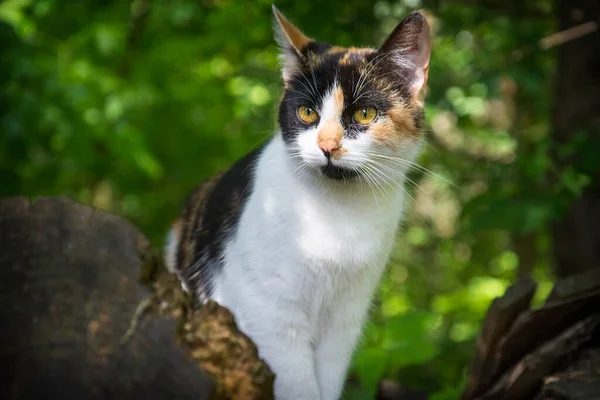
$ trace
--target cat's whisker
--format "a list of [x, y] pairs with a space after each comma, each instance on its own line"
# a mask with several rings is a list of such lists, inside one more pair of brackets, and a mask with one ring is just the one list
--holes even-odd
[[408, 83], [408, 79], [404, 76], [400, 74], [396, 71], [391, 71], [387, 72], [376, 75], [378, 79], [391, 75], [395, 75], [398, 79], [402, 80], [402, 83]]
[[358, 85], [354, 88], [353, 97], [356, 97], [359, 93], [357, 92], [358, 88], [360, 88], [366, 77], [373, 66], [374, 61], [381, 57], [385, 55], [385, 53], [383, 53], [376, 56], [364, 67], [363, 71], [359, 77]]
[[377, 176], [381, 182], [380, 184], [383, 188], [384, 184], [389, 187], [394, 186], [395, 180], [384, 172], [384, 171], [380, 169], [378, 165], [371, 163], [367, 163], [366, 165], [374, 172], [375, 172]]
[[382, 167], [389, 171], [389, 172], [394, 174], [394, 176], [402, 178], [404, 178], [405, 174], [400, 171], [398, 171], [387, 165], [383, 163], [376, 160], [371, 159], [366, 163], [380, 167]]
[[[319, 96], [306, 76], [302, 71], [300, 71], [303, 77], [306, 82], [306, 84], [301, 80], [298, 78], [292, 78], [292, 80], [298, 82], [308, 93], [308, 94], [302, 93], [312, 98], [311, 99], [311, 101], [316, 103]], [[296, 91], [296, 93], [301, 93], [303, 92], [300, 92]], [[293, 89], [289, 89], [287, 90], [292, 90], [293, 92]]]
[[375, 169], [367, 167], [367, 169], [371, 175], [373, 179], [374, 185], [378, 190], [381, 194], [383, 198], [387, 197], [388, 194], [381, 182], [381, 178], [380, 174], [376, 173]]
[[300, 174], [307, 170], [308, 170], [309, 166], [307, 163], [302, 162], [294, 169], [293, 173], [297, 175], [302, 175]]
[[[316, 103], [316, 99], [313, 94], [303, 83], [299, 81], [306, 89], [309, 93], [309, 94], [293, 89], [288, 89], [290, 92], [298, 94], [300, 98], [307, 100], [310, 103]], [[288, 101], [291, 100], [296, 100], [294, 99], [288, 99]]]
[[[426, 140], [425, 138], [421, 137], [416, 137], [416, 139], [420, 141], [429, 147], [439, 156], [440, 154], [439, 150], [433, 145]], [[423, 130], [423, 132], [427, 133], [431, 133], [433, 131], [427, 130]]]
[[368, 94], [373, 92], [375, 91], [364, 91], [366, 92], [362, 92], [358, 97], [356, 97], [352, 103], [353, 104], [355, 104], [359, 99]]
[[364, 84], [369, 76], [376, 68], [379, 63], [392, 53], [382, 53], [373, 58], [367, 65], [363, 73], [361, 73], [361, 78], [357, 86], [358, 90], [359, 91], [352, 95], [355, 99], [361, 92]]
[[365, 154], [370, 156], [384, 159], [391, 160], [398, 163], [410, 166], [427, 175], [433, 178], [438, 179], [454, 187], [458, 187], [457, 185], [445, 178], [439, 175], [415, 162], [398, 157], [388, 156], [376, 153], [369, 152]]
[[[419, 171], [421, 172], [425, 175], [433, 178], [441, 180], [449, 184], [449, 185], [456, 186], [454, 184], [435, 174], [430, 173], [426, 171]], [[415, 167], [416, 169], [416, 166], [402, 161], [397, 161], [397, 163], [402, 165], [410, 167]], [[409, 179], [408, 176], [407, 179]]]
[[373, 178], [366, 168], [363, 171], [363, 175], [365, 178], [367, 183], [370, 188], [376, 203], [378, 212], [380, 211], [380, 207], [375, 190], [373, 186], [375, 182]]
[[[424, 222], [423, 218], [419, 215], [414, 207], [415, 207], [416, 201], [414, 197], [407, 191], [401, 183], [396, 183], [395, 187], [411, 199], [411, 203], [407, 204], [411, 211], [417, 218], [421, 223], [425, 223]], [[384, 177], [386, 176], [384, 172], [378, 170]], [[376, 167], [375, 170], [377, 170]], [[393, 180], [392, 183], [394, 183]]]
[[382, 189], [380, 189], [383, 194], [384, 198], [389, 198], [391, 197], [388, 191], [389, 190], [385, 187], [390, 188], [390, 185], [386, 184], [384, 187], [384, 183], [388, 183], [388, 179], [384, 173], [376, 168], [376, 167], [371, 166], [370, 171], [378, 178], [377, 181], [378, 186]]
[[[311, 93], [317, 98], [319, 97], [317, 88], [314, 86], [312, 84], [306, 75], [303, 71], [300, 71], [305, 80], [309, 86], [311, 90]], [[312, 72], [312, 67], [311, 70]]]
[[[391, 173], [400, 178], [406, 180], [413, 185], [413, 186], [427, 195], [426, 191], [417, 183], [403, 173], [399, 171], [397, 171], [389, 166], [385, 164], [372, 160], [373, 163], [388, 170]], [[397, 183], [400, 187], [403, 183]]]
[[[294, 101], [298, 99], [299, 98], [307, 101], [312, 104], [314, 102], [313, 98], [309, 97], [310, 96], [305, 95], [300, 92], [295, 91], [298, 95], [298, 97], [297, 98], [293, 97], [284, 100], [283, 102]], [[292, 92], [294, 92], [293, 90]]]

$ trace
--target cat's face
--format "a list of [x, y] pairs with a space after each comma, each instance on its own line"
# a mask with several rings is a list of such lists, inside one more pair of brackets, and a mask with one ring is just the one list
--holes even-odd
[[378, 50], [366, 48], [344, 48], [314, 41], [308, 38], [274, 9], [279, 42], [282, 48], [284, 91], [279, 108], [279, 124], [289, 154], [297, 173], [348, 181], [362, 179], [373, 184], [400, 180], [415, 158], [421, 139], [423, 120], [423, 105], [420, 99], [422, 90], [426, 83], [430, 52], [428, 24], [422, 14], [414, 13], [405, 18]]

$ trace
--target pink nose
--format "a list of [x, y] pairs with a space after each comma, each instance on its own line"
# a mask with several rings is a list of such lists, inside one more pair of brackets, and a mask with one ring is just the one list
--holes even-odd
[[330, 155], [340, 149], [341, 145], [341, 141], [343, 136], [343, 131], [342, 126], [338, 123], [328, 122], [319, 130], [317, 138], [317, 143], [319, 147], [325, 154], [329, 158]]
[[327, 141], [322, 141], [318, 144], [321, 150], [326, 154], [331, 153], [340, 148], [340, 143], [333, 140], [325, 140]]

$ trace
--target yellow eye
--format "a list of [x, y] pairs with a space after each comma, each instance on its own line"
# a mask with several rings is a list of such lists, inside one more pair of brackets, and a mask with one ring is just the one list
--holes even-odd
[[364, 107], [358, 109], [354, 111], [353, 118], [354, 122], [362, 125], [366, 125], [372, 122], [377, 116], [377, 110], [372, 107]]
[[312, 108], [307, 106], [300, 106], [298, 109], [298, 115], [301, 120], [306, 123], [309, 124], [316, 122], [319, 117], [318, 113]]

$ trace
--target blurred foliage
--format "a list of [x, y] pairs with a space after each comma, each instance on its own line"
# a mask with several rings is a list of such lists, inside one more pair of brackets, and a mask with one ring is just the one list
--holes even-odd
[[[541, 283], [539, 299], [550, 287], [547, 225], [587, 185], [589, 178], [577, 169], [555, 171], [547, 149], [555, 54], [551, 51], [528, 51], [536, 42], [556, 29], [551, 13], [527, 18], [457, 1], [392, 0], [371, 2], [358, 0], [303, 2], [284, 0], [276, 5], [311, 36], [342, 45], [377, 45], [407, 11], [422, 6], [430, 13], [434, 35], [426, 113], [428, 132], [420, 165], [411, 176], [412, 201], [389, 271], [379, 291], [372, 318], [353, 363], [347, 398], [372, 398], [378, 379], [388, 377], [435, 394], [434, 399], [455, 399], [458, 395], [478, 328], [488, 306], [519, 273], [531, 273]], [[184, 198], [198, 182], [224, 168], [265, 139], [274, 129], [276, 105], [281, 91], [275, 42], [272, 38], [270, 0], [148, 0], [120, 1], [5, 0], [0, 5], [1, 76], [0, 195], [65, 195], [131, 218], [160, 247], [169, 222], [176, 216]], [[565, 154], [585, 145], [585, 139], [564, 146]], [[538, 1], [541, 10], [550, 10], [550, 1]]]

